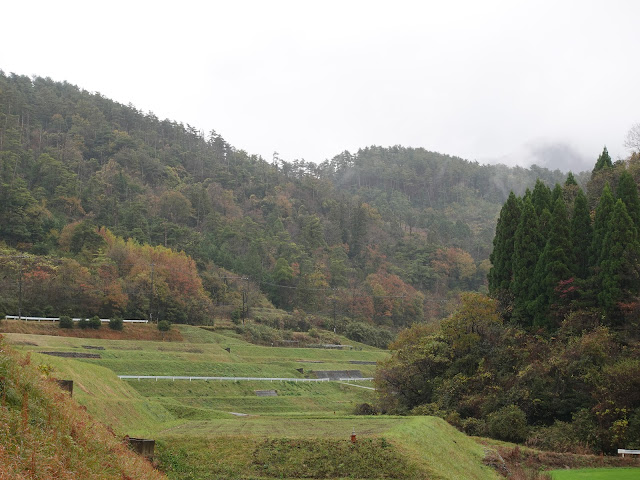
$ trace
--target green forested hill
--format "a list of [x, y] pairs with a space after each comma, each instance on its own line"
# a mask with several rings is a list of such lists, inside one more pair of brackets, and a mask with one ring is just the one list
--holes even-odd
[[[164, 120], [64, 82], [0, 73], [0, 240], [6, 245], [0, 310], [16, 312], [17, 275], [21, 267], [30, 273], [43, 256], [76, 262], [96, 299], [89, 313], [139, 315], [154, 307], [143, 303], [138, 292], [149, 286], [154, 259], [165, 254], [158, 250], [138, 256], [133, 274], [114, 246], [130, 238], [128, 256], [140, 243], [184, 252], [194, 259], [201, 281], [193, 311], [206, 312], [209, 304], [241, 306], [242, 300], [230, 277], [249, 277], [250, 302], [259, 302], [259, 290], [277, 307], [344, 316], [390, 327], [402, 327], [420, 319], [445, 314], [458, 290], [485, 290], [496, 217], [510, 190], [520, 195], [540, 177], [549, 184], [565, 181], [564, 173], [533, 167], [529, 169], [484, 165], [420, 149], [368, 147], [352, 154], [346, 151], [319, 165], [295, 160], [265, 159], [231, 146], [214, 130], [206, 135], [190, 125]], [[183, 303], [166, 298], [158, 316], [179, 321]], [[23, 313], [46, 314], [47, 305], [25, 303]], [[118, 298], [105, 301], [107, 286], [99, 283], [110, 267], [109, 291]], [[157, 293], [161, 301], [180, 288], [167, 288]], [[57, 278], [59, 259], [48, 269], [49, 278]], [[24, 289], [41, 281], [34, 273]], [[10, 256], [29, 254], [19, 261]]]

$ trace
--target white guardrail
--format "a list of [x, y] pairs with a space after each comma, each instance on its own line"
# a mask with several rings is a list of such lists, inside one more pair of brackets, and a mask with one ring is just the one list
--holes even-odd
[[202, 380], [206, 381], [210, 380], [225, 381], [270, 381], [311, 382], [349, 381], [369, 381], [373, 380], [373, 377], [350, 377], [334, 379], [326, 378], [315, 379], [303, 378], [276, 378], [254, 377], [220, 377], [198, 376], [158, 376], [136, 375], [117, 375], [121, 379], [130, 379], [139, 380], [143, 379], [168, 380], [176, 381], [177, 380]]
[[[24, 316], [20, 316], [6, 315], [5, 318], [8, 319], [14, 319], [16, 320], [21, 319], [27, 321], [50, 321], [55, 322], [60, 320], [60, 317], [40, 317]], [[148, 320], [136, 319], [124, 319], [123, 322], [126, 323], [148, 323]], [[103, 323], [107, 323], [110, 322], [110, 319], [101, 319], [99, 320]], [[73, 318], [72, 320], [76, 322], [82, 320], [82, 318]], [[83, 320], [88, 320], [87, 318]]]
[[640, 450], [620, 449], [618, 449], [618, 455], [622, 455], [622, 457], [625, 457], [625, 455], [631, 455], [635, 456], [640, 455]]

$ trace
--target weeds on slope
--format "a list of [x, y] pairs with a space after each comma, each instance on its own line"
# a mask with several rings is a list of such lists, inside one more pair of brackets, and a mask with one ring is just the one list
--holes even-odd
[[77, 479], [90, 480], [159, 480], [166, 477], [153, 468], [149, 462], [130, 451], [108, 428], [94, 420], [64, 392], [58, 386], [54, 380], [46, 377], [47, 369], [32, 365], [30, 355], [21, 357], [4, 343], [0, 334], [0, 480], [45, 479], [73, 480]]

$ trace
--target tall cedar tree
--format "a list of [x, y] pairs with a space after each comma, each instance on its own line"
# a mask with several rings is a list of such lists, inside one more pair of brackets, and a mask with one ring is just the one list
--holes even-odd
[[640, 257], [640, 245], [638, 241], [638, 232], [632, 221], [622, 200], [618, 199], [614, 207], [602, 248], [600, 278], [601, 289], [598, 294], [599, 305], [603, 308], [609, 324], [619, 324], [622, 320], [621, 304], [635, 302], [640, 288], [640, 275], [638, 264]]
[[549, 187], [543, 182], [539, 179], [537, 179], [532, 194], [532, 202], [535, 209], [536, 215], [540, 216], [545, 208], [551, 211], [552, 207], [551, 197], [552, 199], [552, 193]]
[[539, 228], [537, 215], [530, 197], [525, 197], [522, 208], [522, 212], [514, 240], [514, 272], [512, 286], [512, 291], [515, 297], [514, 318], [524, 324], [531, 325], [532, 319], [528, 307], [531, 301], [535, 299], [534, 280], [534, 274], [540, 251], [540, 245], [542, 238]]
[[612, 161], [607, 149], [605, 145], [602, 153], [598, 158], [595, 166], [592, 172], [592, 179], [596, 173], [602, 170], [612, 167]]
[[561, 282], [568, 280], [572, 277], [571, 252], [568, 217], [565, 204], [561, 193], [555, 201], [551, 218], [548, 238], [542, 253], [538, 260], [535, 271], [533, 287], [537, 293], [537, 297], [530, 307], [534, 325], [550, 327], [552, 322], [550, 309], [559, 313], [563, 311], [562, 306], [570, 300], [560, 288]]
[[618, 186], [616, 190], [617, 198], [622, 200], [626, 207], [628, 213], [636, 228], [640, 228], [640, 200], [638, 194], [637, 186], [631, 174], [626, 170], [624, 170], [619, 178]]
[[586, 197], [583, 191], [579, 189], [574, 202], [574, 208], [571, 223], [570, 236], [572, 248], [572, 262], [574, 266], [574, 275], [580, 279], [585, 280], [589, 275], [589, 253], [593, 232], [591, 224], [590, 212], [588, 206]]
[[557, 199], [563, 197], [563, 189], [561, 185], [557, 183], [552, 191], [551, 201], [551, 205], [550, 209], [552, 212], [555, 207], [555, 206]]
[[544, 208], [538, 218], [538, 228], [540, 234], [538, 238], [538, 249], [541, 253], [546, 243], [547, 238], [549, 237], [551, 225], [551, 212], [549, 208]]
[[611, 190], [607, 182], [604, 188], [598, 204], [596, 208], [591, 249], [590, 250], [590, 265], [596, 274], [600, 270], [602, 248], [614, 205], [614, 198]]
[[514, 244], [515, 233], [519, 222], [521, 210], [521, 200], [511, 191], [506, 202], [502, 207], [496, 227], [496, 232], [493, 243], [494, 247], [493, 251], [490, 256], [492, 267], [489, 273], [489, 289], [492, 294], [509, 289], [513, 276]]
[[570, 186], [572, 185], [577, 186], [578, 184], [572, 172], [569, 172], [567, 176], [567, 178], [565, 182], [565, 186]]

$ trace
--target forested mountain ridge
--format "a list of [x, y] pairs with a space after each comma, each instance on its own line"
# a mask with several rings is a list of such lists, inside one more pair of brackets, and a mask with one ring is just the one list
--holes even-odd
[[[241, 297], [224, 277], [246, 276], [253, 292], [261, 291], [278, 307], [336, 314], [392, 328], [449, 312], [457, 291], [484, 289], [497, 211], [511, 190], [521, 194], [540, 177], [550, 184], [566, 180], [563, 173], [534, 167], [527, 169], [484, 165], [420, 149], [369, 147], [352, 154], [344, 152], [318, 165], [303, 161], [266, 160], [233, 147], [214, 131], [205, 136], [195, 128], [144, 113], [69, 84], [0, 72], [0, 238], [9, 248], [32, 255], [62, 257], [84, 269], [91, 289], [105, 293], [99, 279], [107, 268], [116, 268], [111, 273], [119, 302], [94, 301], [94, 314], [140, 315], [149, 308], [135, 292], [148, 287], [153, 262], [162, 252], [148, 253], [144, 265], [138, 265], [138, 287], [133, 289], [122, 277], [125, 264], [114, 258], [113, 248], [128, 239], [131, 250], [145, 243], [184, 252], [194, 259], [201, 282], [198, 298], [207, 304], [241, 304]], [[3, 262], [9, 270], [3, 279], [2, 309], [15, 312], [16, 258]], [[177, 321], [189, 320], [179, 315], [185, 304], [168, 300], [158, 315]], [[25, 305], [26, 313], [43, 313], [44, 305]], [[202, 305], [191, 310], [206, 312]]]

